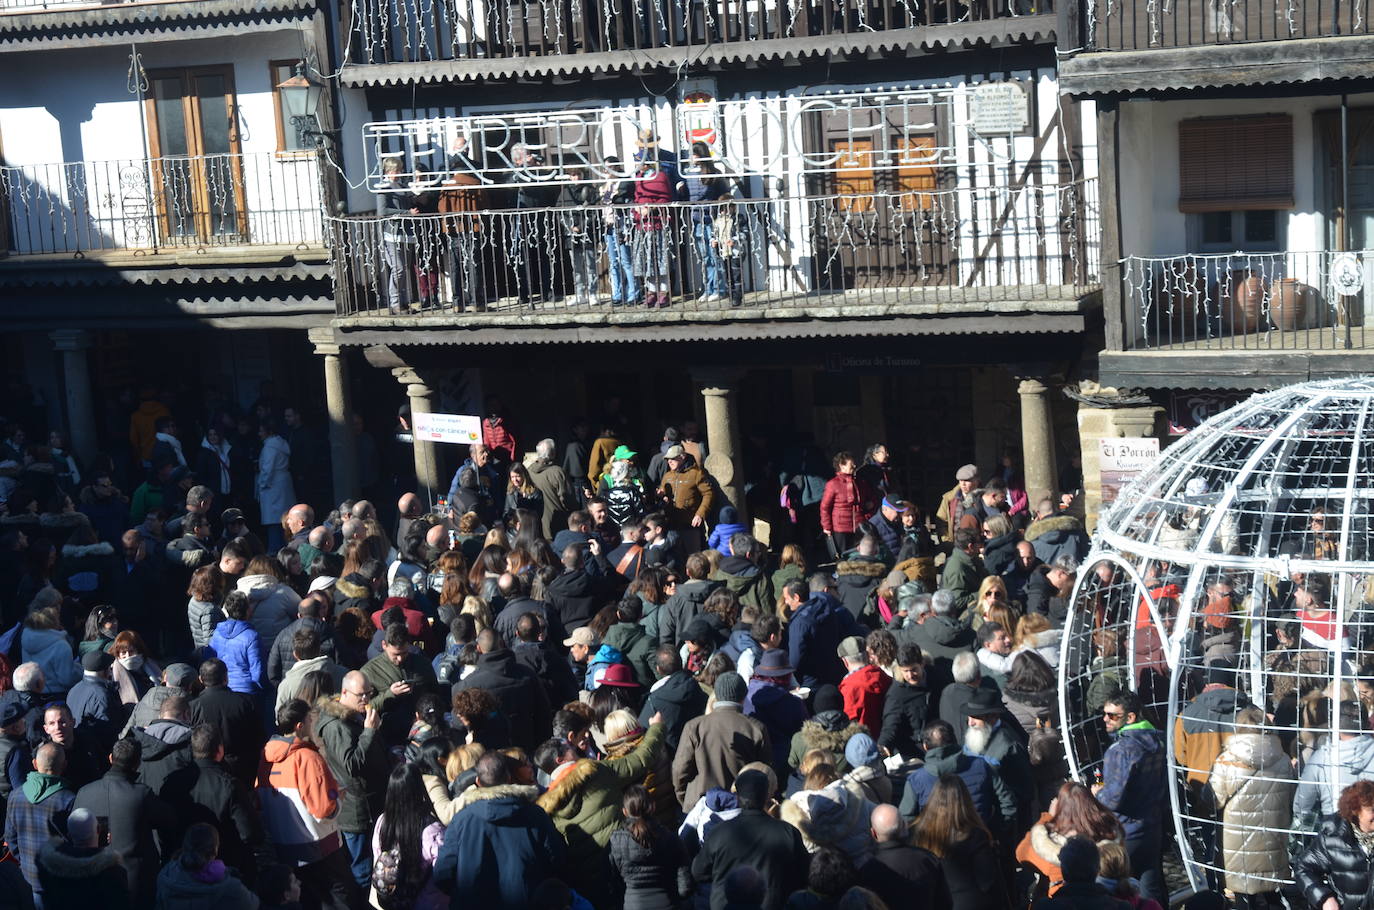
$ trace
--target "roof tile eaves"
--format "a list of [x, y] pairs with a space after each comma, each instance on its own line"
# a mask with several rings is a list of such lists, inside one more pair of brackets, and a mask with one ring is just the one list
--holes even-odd
[[342, 69], [341, 80], [345, 86], [361, 88], [419, 83], [468, 82], [484, 79], [506, 79], [522, 76], [574, 76], [634, 70], [646, 66], [677, 66], [684, 62], [699, 65], [730, 63], [758, 64], [821, 57], [834, 53], [884, 53], [902, 51], [928, 52], [953, 47], [972, 49], [1025, 41], [1038, 42], [1055, 40], [1056, 31], [1045, 15], [1016, 20], [1036, 23], [1019, 29], [1004, 29], [994, 33], [971, 35], [966, 31], [943, 38], [926, 36], [919, 39], [910, 32], [930, 30], [901, 29], [878, 33], [876, 39], [840, 45], [827, 36], [707, 46], [702, 53], [692, 54], [700, 48], [675, 48], [671, 54], [654, 55], [643, 52], [617, 53], [615, 59], [605, 60], [606, 54], [586, 55], [576, 54], [498, 58], [503, 65], [483, 66], [487, 61], [444, 60], [439, 67], [428, 63], [400, 63], [373, 65], [348, 64]]

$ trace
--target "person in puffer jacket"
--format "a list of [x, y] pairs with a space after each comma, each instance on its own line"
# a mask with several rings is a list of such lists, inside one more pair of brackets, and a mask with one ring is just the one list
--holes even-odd
[[[1310, 823], [1316, 814], [1329, 815], [1337, 811], [1332, 794], [1357, 780], [1374, 778], [1374, 736], [1366, 733], [1342, 732], [1335, 743], [1327, 741], [1316, 750], [1303, 768], [1293, 805], [1293, 817], [1304, 824]], [[1366, 726], [1359, 702], [1347, 701], [1340, 704], [1340, 730], [1354, 731]]]
[[258, 794], [264, 826], [281, 862], [294, 865], [304, 893], [325, 906], [363, 907], [363, 898], [352, 875], [336, 819], [339, 795], [336, 781], [311, 738], [310, 706], [300, 699], [292, 699], [277, 712], [276, 734], [265, 744], [258, 775]]
[[[1214, 764], [1210, 780], [1222, 825], [1222, 854], [1227, 889], [1238, 895], [1276, 895], [1279, 881], [1289, 878], [1288, 832], [1292, 818], [1291, 807], [1294, 788], [1292, 764], [1276, 736], [1264, 733], [1265, 714], [1253, 706], [1243, 709], [1236, 718], [1237, 729]], [[1251, 906], [1279, 903], [1263, 896], [1249, 901]]]
[[1370, 863], [1369, 845], [1374, 839], [1374, 781], [1359, 780], [1342, 790], [1337, 803], [1338, 813], [1324, 817], [1317, 834], [1294, 863], [1294, 877], [1310, 909], [1317, 910], [1369, 910], [1374, 907], [1374, 867]]
[[1103, 756], [1102, 783], [1093, 786], [1094, 794], [1102, 805], [1115, 813], [1125, 832], [1125, 845], [1145, 897], [1164, 903], [1168, 902], [1168, 890], [1163, 878], [1161, 855], [1163, 843], [1163, 814], [1166, 801], [1159, 797], [1167, 791], [1167, 764], [1164, 737], [1144, 716], [1139, 697], [1127, 690], [1108, 698], [1103, 708], [1103, 716], [1107, 732], [1117, 738]]
[[269, 651], [278, 634], [297, 618], [300, 597], [295, 591], [283, 582], [284, 573], [277, 560], [264, 556], [257, 556], [249, 563], [245, 575], [238, 580], [236, 587], [238, 591], [247, 594], [253, 606], [251, 623], [258, 634], [261, 663], [266, 664]]
[[227, 618], [216, 626], [209, 642], [210, 655], [225, 663], [228, 673], [228, 686], [233, 691], [248, 694], [255, 694], [261, 691], [263, 676], [258, 633], [248, 620], [252, 609], [247, 595], [236, 590], [226, 596], [223, 610]]
[[852, 860], [856, 868], [861, 866], [872, 856], [874, 845], [869, 829], [869, 820], [875, 805], [847, 789], [837, 780], [818, 790], [802, 790], [792, 795], [781, 803], [779, 817], [798, 829], [808, 852], [814, 853], [824, 847], [831, 847], [842, 852]]
[[733, 553], [730, 542], [733, 536], [740, 533], [747, 533], [748, 529], [744, 524], [740, 523], [737, 508], [728, 505], [721, 507], [718, 518], [718, 522], [713, 528], [707, 543], [708, 548], [716, 550], [723, 556], [729, 556]]
[[939, 779], [947, 775], [957, 776], [964, 784], [981, 819], [990, 829], [1001, 825], [1002, 818], [991, 765], [981, 757], [965, 753], [955, 738], [953, 729], [946, 721], [936, 720], [928, 723], [922, 735], [926, 762], [908, 776], [899, 807], [900, 814], [909, 821], [914, 820], [924, 809]]

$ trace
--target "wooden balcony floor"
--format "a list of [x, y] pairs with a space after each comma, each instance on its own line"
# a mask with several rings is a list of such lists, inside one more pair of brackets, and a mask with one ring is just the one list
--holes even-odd
[[430, 344], [576, 343], [580, 342], [693, 340], [737, 338], [984, 333], [1081, 333], [1084, 329], [1084, 313], [1101, 305], [1098, 289], [1037, 285], [978, 288], [947, 287], [863, 289], [829, 292], [750, 291], [736, 308], [728, 300], [704, 301], [678, 296], [668, 308], [647, 309], [642, 305], [615, 307], [606, 302], [589, 306], [560, 300], [528, 309], [511, 296], [488, 304], [484, 312], [460, 312], [448, 306], [407, 313], [341, 316], [332, 321], [340, 342], [354, 344], [407, 343]]
[[475, 325], [566, 323], [590, 324], [620, 322], [719, 321], [723, 318], [742, 319], [836, 318], [959, 315], [981, 313], [1082, 313], [1087, 307], [1085, 298], [1094, 294], [1097, 289], [1044, 285], [1013, 285], [970, 288], [944, 285], [924, 287], [882, 287], [824, 291], [783, 292], [768, 290], [747, 292], [739, 306], [732, 307], [729, 300], [703, 301], [694, 297], [676, 296], [669, 308], [647, 309], [641, 305], [613, 307], [605, 294], [594, 305], [579, 304], [569, 297], [523, 307], [514, 296], [489, 302], [482, 313], [469, 309], [462, 312], [448, 304], [423, 308], [413, 303], [406, 313], [375, 312], [341, 317], [341, 322], [375, 327], [389, 325], [408, 327], [418, 323], [458, 322]]
[[1240, 333], [1214, 338], [1197, 338], [1180, 340], [1169, 343], [1132, 347], [1128, 354], [1216, 352], [1258, 353], [1274, 351], [1315, 351], [1374, 350], [1374, 326], [1352, 325], [1350, 329], [1350, 348], [1346, 347], [1346, 326], [1284, 330], [1273, 330], [1266, 332]]

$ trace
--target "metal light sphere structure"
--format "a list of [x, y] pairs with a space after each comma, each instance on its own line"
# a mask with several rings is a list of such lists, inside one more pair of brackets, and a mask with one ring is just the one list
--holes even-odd
[[[1216, 416], [1164, 451], [1105, 511], [1073, 588], [1060, 669], [1060, 709], [1070, 768], [1078, 779], [1091, 782], [1111, 741], [1102, 716], [1103, 701], [1120, 687], [1137, 693], [1151, 722], [1166, 733], [1170, 787], [1158, 796], [1171, 812], [1179, 852], [1195, 888], [1242, 885], [1265, 892], [1292, 880], [1286, 855], [1316, 830], [1318, 811], [1331, 812], [1350, 775], [1325, 772], [1323, 745], [1369, 731], [1374, 681], [1374, 376], [1297, 384], [1258, 395]], [[1230, 786], [1249, 770], [1248, 793], [1263, 795], [1272, 811], [1261, 821], [1229, 813]], [[1271, 858], [1253, 873], [1227, 870], [1227, 843], [1257, 844]], [[1253, 761], [1216, 765], [1217, 751], [1245, 746]], [[1268, 762], [1253, 757], [1254, 745], [1270, 750]], [[1296, 796], [1300, 812], [1276, 812]]]

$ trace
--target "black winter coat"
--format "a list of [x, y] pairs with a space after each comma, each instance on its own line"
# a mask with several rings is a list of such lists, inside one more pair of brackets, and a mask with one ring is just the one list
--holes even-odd
[[745, 809], [736, 817], [716, 824], [692, 864], [693, 876], [697, 882], [711, 883], [710, 910], [724, 910], [727, 902], [723, 883], [730, 872], [739, 865], [750, 865], [762, 876], [768, 889], [761, 910], [780, 910], [790, 893], [804, 886], [810, 859], [798, 829], [787, 823], [770, 817], [762, 809]]
[[905, 906], [915, 894], [925, 896], [924, 906], [934, 910], [948, 910], [949, 900], [944, 884], [940, 860], [931, 853], [921, 848], [898, 842], [885, 842], [876, 845], [873, 855], [859, 870], [859, 884], [872, 890], [891, 908]]
[[1003, 877], [999, 874], [989, 874], [989, 870], [1000, 869], [1000, 862], [995, 847], [981, 829], [975, 829], [966, 839], [954, 845], [949, 854], [943, 858], [942, 866], [953, 910], [1003, 910], [1010, 905]]
[[119, 854], [112, 847], [94, 848], [74, 847], [60, 839], [53, 838], [40, 849], [37, 858], [39, 881], [45, 907], [57, 908], [84, 908], [99, 907], [103, 910], [127, 910], [132, 906], [126, 869]]
[[562, 642], [567, 638], [567, 633], [556, 610], [549, 609], [546, 603], [526, 597], [517, 597], [507, 603], [501, 611], [495, 615], [493, 622], [494, 628], [502, 637], [508, 647], [513, 647], [518, 640], [517, 625], [520, 616], [526, 613], [534, 613], [543, 619], [547, 628], [547, 640]]
[[475, 671], [453, 686], [453, 693], [469, 688], [481, 688], [495, 696], [509, 722], [511, 739], [515, 744], [531, 752], [547, 737], [552, 717], [551, 708], [542, 684], [527, 668], [517, 663], [513, 653], [507, 650], [480, 655]]
[[885, 697], [881, 726], [881, 733], [878, 744], [893, 753], [899, 753], [907, 758], [914, 758], [922, 754], [920, 743], [921, 733], [930, 715], [930, 694], [924, 685], [914, 686], [898, 680], [889, 687]]
[[240, 871], [246, 880], [253, 881], [256, 867], [255, 855], [264, 845], [264, 833], [252, 792], [223, 766], [209, 759], [196, 759], [192, 765], [178, 773], [176, 793], [186, 801], [180, 808], [187, 825], [202, 822], [212, 824], [220, 834], [219, 858], [228, 866]]
[[233, 776], [251, 789], [255, 784], [259, 758], [265, 739], [260, 718], [251, 696], [233, 691], [224, 686], [213, 686], [205, 689], [192, 703], [192, 720], [194, 724], [208, 724], [217, 728], [225, 750], [225, 763]]
[[1335, 897], [1343, 910], [1374, 910], [1374, 866], [1356, 842], [1351, 823], [1338, 815], [1324, 817], [1318, 835], [1298, 858], [1294, 867], [1295, 879], [1310, 907], [1319, 909], [1327, 897]]
[[135, 728], [132, 735], [142, 748], [142, 758], [139, 770], [139, 781], [147, 786], [156, 794], [163, 796], [167, 783], [176, 772], [192, 763], [190, 744], [190, 726], [174, 720], [160, 719], [143, 728]]
[[1129, 910], [1131, 905], [1112, 896], [1100, 885], [1094, 882], [1090, 883], [1075, 882], [1064, 884], [1053, 898], [1045, 898], [1035, 902], [1032, 910]]
[[693, 676], [685, 671], [679, 671], [665, 678], [648, 693], [638, 721], [641, 726], [647, 728], [649, 719], [656, 712], [661, 713], [665, 729], [665, 741], [669, 754], [676, 751], [685, 726], [688, 721], [705, 713], [707, 696]]
[[610, 861], [623, 892], [623, 909], [628, 910], [675, 910], [683, 905], [680, 898], [690, 886], [690, 878], [687, 873], [688, 859], [684, 845], [674, 832], [661, 829], [654, 830], [653, 847], [646, 847], [635, 841], [626, 828], [620, 827], [612, 833], [608, 846]]
[[[154, 830], [160, 831], [164, 843], [175, 843], [180, 824], [174, 809], [143, 784], [134, 782], [128, 775], [120, 771], [111, 770], [100, 779], [83, 787], [76, 795], [72, 810], [85, 808], [98, 818], [108, 818], [111, 848], [123, 858], [126, 893], [133, 895], [135, 906], [151, 906], [161, 859], [153, 839]], [[48, 906], [82, 906], [53, 903]]]
[[564, 628], [570, 631], [587, 625], [600, 607], [607, 598], [604, 582], [581, 568], [566, 570], [547, 586], [545, 594], [545, 603], [557, 613]]
[[992, 538], [985, 542], [983, 552], [984, 567], [990, 575], [1003, 575], [1016, 564], [1017, 552], [1016, 548], [1020, 539], [1014, 531]]

